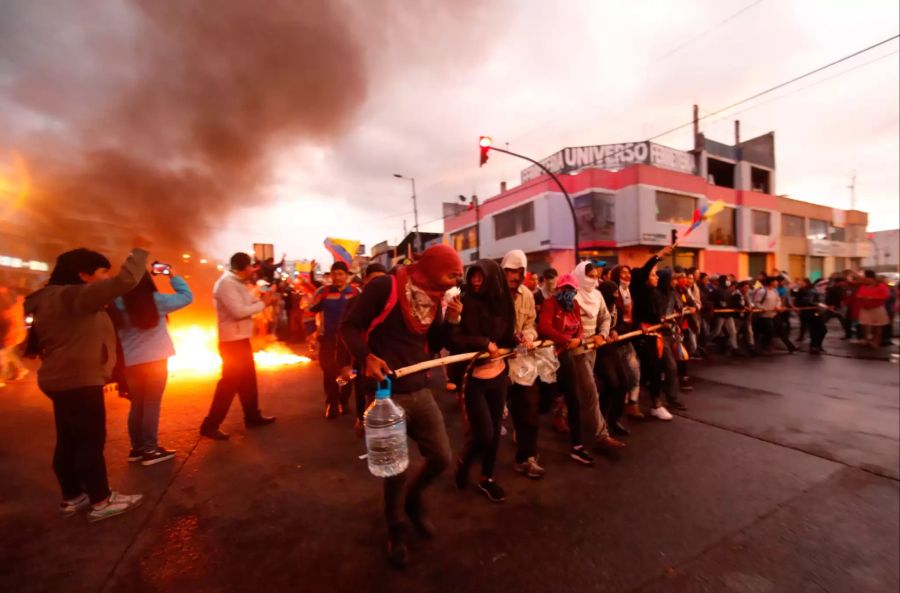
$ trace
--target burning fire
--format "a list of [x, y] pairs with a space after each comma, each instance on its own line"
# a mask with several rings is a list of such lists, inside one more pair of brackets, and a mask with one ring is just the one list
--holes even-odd
[[[221, 360], [217, 348], [217, 337], [215, 328], [191, 325], [187, 326], [171, 328], [170, 332], [177, 354], [169, 359], [169, 373], [176, 376], [206, 376], [216, 374], [221, 367]], [[296, 355], [285, 346], [279, 343], [272, 343], [264, 349], [253, 353], [257, 369], [270, 369], [312, 362], [308, 357]]]

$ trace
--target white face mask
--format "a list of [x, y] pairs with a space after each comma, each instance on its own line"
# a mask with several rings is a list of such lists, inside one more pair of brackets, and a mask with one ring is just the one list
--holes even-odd
[[620, 287], [625, 288], [623, 289], [628, 289], [630, 284], [630, 280], [623, 280], [625, 279], [620, 278], [619, 283]]

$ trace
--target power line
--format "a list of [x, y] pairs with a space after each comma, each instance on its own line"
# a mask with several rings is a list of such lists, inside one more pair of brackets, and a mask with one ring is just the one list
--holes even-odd
[[809, 89], [823, 83], [845, 75], [861, 68], [880, 61], [898, 54], [900, 50], [895, 51], [878, 57], [855, 66], [843, 71], [822, 79], [810, 84], [791, 91], [768, 100], [751, 106], [713, 121], [716, 122], [721, 121], [728, 117], [732, 117], [780, 100], [802, 91]]
[[724, 25], [762, 2], [762, 0], [755, 0], [755, 1], [745, 6], [725, 19], [692, 38], [677, 46], [668, 52], [658, 57], [654, 61], [661, 61], [676, 53], [686, 47], [720, 27]]

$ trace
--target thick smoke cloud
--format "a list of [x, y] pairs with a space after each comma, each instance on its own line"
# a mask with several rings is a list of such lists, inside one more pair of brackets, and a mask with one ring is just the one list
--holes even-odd
[[265, 183], [270, 159], [278, 149], [296, 141], [327, 142], [346, 130], [366, 96], [367, 79], [363, 53], [340, 2], [309, 0], [236, 0], [159, 2], [154, 0], [138, 0], [120, 5], [110, 3], [13, 3], [0, 11], [3, 60], [0, 64], [0, 89], [3, 93], [0, 127], [16, 131], [11, 144], [27, 158], [36, 186], [27, 207], [37, 232], [61, 238], [66, 245], [89, 243], [103, 228], [141, 230], [175, 249], [194, 246], [236, 204], [260, 200], [260, 187]]

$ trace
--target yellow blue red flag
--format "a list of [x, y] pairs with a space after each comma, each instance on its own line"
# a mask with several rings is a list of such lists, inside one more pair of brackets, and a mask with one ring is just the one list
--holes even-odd
[[352, 240], [329, 237], [324, 240], [324, 245], [334, 258], [335, 261], [343, 261], [349, 266], [352, 262], [355, 255], [361, 242]]

